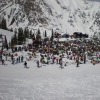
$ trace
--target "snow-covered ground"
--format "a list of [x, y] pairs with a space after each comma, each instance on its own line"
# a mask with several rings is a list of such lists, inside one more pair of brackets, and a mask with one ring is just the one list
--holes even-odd
[[[21, 4], [15, 3], [16, 0], [1, 0], [0, 3], [1, 7], [0, 12], [0, 18], [5, 18], [7, 22], [7, 27], [10, 29], [16, 29], [20, 27], [24, 28], [27, 27], [33, 31], [33, 32], [37, 31], [38, 27], [41, 31], [41, 33], [45, 32], [45, 30], [51, 32], [52, 29], [59, 29], [64, 33], [68, 32], [66, 33], [72, 34], [77, 31], [80, 32], [89, 34], [93, 35], [95, 33], [93, 32], [97, 33], [100, 31], [99, 24], [100, 20], [99, 17], [100, 13], [99, 15], [100, 2], [96, 2], [99, 1], [100, 1], [100, 0], [28, 0], [30, 1], [25, 0], [21, 0], [19, 1], [23, 3]], [[39, 13], [38, 11], [37, 9], [39, 9]], [[33, 6], [36, 5], [38, 6]], [[39, 20], [40, 18], [41, 20]], [[42, 22], [40, 21], [42, 20]]]
[[[48, 64], [50, 65], [42, 66], [41, 68], [37, 68], [36, 61], [35, 57], [34, 59], [30, 61], [27, 61], [28, 65], [29, 68], [24, 68], [24, 67], [23, 63], [19, 63], [14, 65], [12, 65], [10, 61], [8, 57], [8, 59], [9, 61], [5, 61], [5, 64], [7, 65], [2, 65], [0, 61], [0, 100], [100, 100], [100, 64], [94, 65], [93, 65], [90, 63], [85, 64], [81, 64], [80, 67], [76, 67], [76, 64], [69, 64], [68, 66], [64, 66], [64, 68], [63, 69], [59, 68], [59, 65], [55, 64], [54, 65]], [[1, 30], [0, 31], [1, 32], [7, 36], [7, 40], [10, 41], [11, 36], [13, 36], [13, 33], [3, 32], [5, 31]], [[23, 52], [17, 52], [18, 56], [19, 56], [23, 55], [26, 59], [27, 58], [29, 57], [28, 52]], [[5, 57], [2, 58], [5, 59]], [[69, 62], [71, 63], [72, 62], [68, 61]], [[25, 58], [24, 61], [26, 60]]]
[[15, 32], [11, 32], [6, 30], [0, 29], [0, 34], [4, 35], [5, 36], [6, 36], [8, 44], [10, 41], [11, 43], [11, 37], [13, 37], [14, 33]]
[[0, 100], [100, 100], [100, 64], [94, 65], [88, 63], [86, 64], [81, 64], [80, 67], [76, 67], [76, 65], [75, 64], [66, 66], [62, 69], [59, 68], [59, 65], [56, 64], [52, 65], [42, 66], [41, 68], [37, 68], [36, 64], [33, 60], [27, 62], [29, 68], [24, 68], [23, 63], [19, 63], [14, 65], [11, 64], [11, 62], [6, 61], [7, 66], [3, 65], [2, 66], [0, 62]]

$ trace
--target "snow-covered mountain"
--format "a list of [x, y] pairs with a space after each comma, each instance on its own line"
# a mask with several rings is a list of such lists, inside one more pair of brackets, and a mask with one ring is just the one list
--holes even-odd
[[94, 32], [99, 32], [100, 30], [100, 13], [99, 8], [100, 10], [100, 4], [99, 0], [0, 0], [0, 18], [4, 17], [7, 21], [7, 24], [8, 28], [12, 28], [14, 29], [20, 27], [29, 27], [29, 28], [34, 30], [39, 28], [42, 30], [60, 29], [61, 31], [65, 33], [66, 31], [70, 34], [71, 34], [76, 31], [80, 31], [81, 32], [90, 34], [94, 34]]

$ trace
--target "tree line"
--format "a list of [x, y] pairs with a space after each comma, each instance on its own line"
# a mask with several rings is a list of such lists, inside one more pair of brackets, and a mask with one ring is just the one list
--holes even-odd
[[[32, 39], [33, 41], [33, 46], [36, 46], [34, 47], [39, 48], [39, 44], [40, 46], [42, 42], [42, 39], [40, 29], [38, 29], [36, 33], [32, 33], [32, 30], [29, 30], [26, 26], [23, 30], [23, 28], [18, 28], [18, 29], [14, 31], [14, 34], [11, 38], [11, 40], [8, 45], [7, 40], [6, 36], [5, 38], [5, 46], [3, 46], [7, 48], [7, 51], [9, 47], [13, 48], [13, 46], [17, 45], [21, 45], [25, 44], [27, 38], [28, 39]], [[3, 18], [0, 24], [0, 28], [5, 30], [12, 31], [13, 33], [13, 29], [8, 29], [7, 26], [6, 19]], [[47, 33], [45, 29], [44, 36], [45, 37], [47, 37]], [[52, 32], [51, 41], [53, 38], [53, 29]]]

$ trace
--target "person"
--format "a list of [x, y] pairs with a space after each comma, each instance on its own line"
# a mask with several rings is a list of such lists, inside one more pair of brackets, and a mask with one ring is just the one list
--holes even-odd
[[39, 59], [37, 62], [37, 66], [39, 69]]
[[16, 62], [17, 64], [19, 59], [17, 57]]
[[2, 61], [2, 65], [5, 65], [4, 60], [3, 58]]
[[60, 65], [61, 70], [63, 68], [65, 67], [62, 67], [63, 63], [61, 59], [59, 63]]
[[66, 60], [64, 66], [67, 66], [67, 62]]
[[86, 55], [84, 55], [84, 65], [86, 62]]
[[6, 62], [7, 60], [7, 54], [6, 56]]
[[55, 57], [52, 57], [52, 64], [54, 64]]
[[94, 66], [96, 63], [96, 61], [94, 60], [92, 62]]
[[14, 63], [14, 58], [13, 53], [11, 56], [12, 64], [14, 64], [13, 61]]
[[11, 56], [11, 60], [13, 61], [13, 53]]
[[27, 62], [25, 60], [24, 65], [24, 67], [27, 68]]
[[22, 55], [21, 60], [22, 63], [24, 58], [24, 57]]
[[20, 55], [19, 57], [19, 64], [20, 62]]
[[15, 59], [13, 57], [12, 64], [15, 64]]
[[56, 62], [58, 65], [58, 58], [56, 58]]
[[76, 67], [79, 67], [79, 59], [77, 57], [76, 61], [77, 65]]

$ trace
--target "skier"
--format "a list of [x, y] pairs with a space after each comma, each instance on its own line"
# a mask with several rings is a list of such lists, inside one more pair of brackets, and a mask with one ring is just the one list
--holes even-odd
[[94, 60], [92, 62], [94, 66], [96, 63], [96, 61]]
[[23, 57], [24, 59], [23, 55], [21, 58], [21, 62], [23, 62]]
[[76, 61], [77, 65], [76, 67], [79, 67], [79, 59], [77, 57]]
[[24, 65], [24, 67], [27, 68], [27, 62], [25, 60]]
[[39, 59], [37, 62], [37, 66], [39, 69]]
[[84, 65], [86, 62], [86, 55], [84, 55]]
[[13, 59], [12, 62], [12, 64], [15, 64], [15, 59]]
[[58, 65], [58, 58], [56, 58], [56, 62]]
[[2, 65], [5, 65], [4, 60], [3, 58], [2, 61]]
[[20, 62], [20, 55], [19, 57], [19, 64]]
[[17, 64], [19, 59], [17, 57], [16, 62]]
[[60, 65], [61, 70], [63, 68], [65, 67], [62, 67], [63, 63], [61, 59], [59, 63]]
[[55, 57], [52, 57], [52, 64], [54, 64]]
[[62, 66], [63, 64], [62, 57], [60, 57], [59, 62], [61, 70], [63, 67]]
[[64, 66], [67, 66], [67, 63], [69, 62], [65, 61]]
[[14, 58], [13, 53], [11, 56], [12, 64], [14, 64]]

